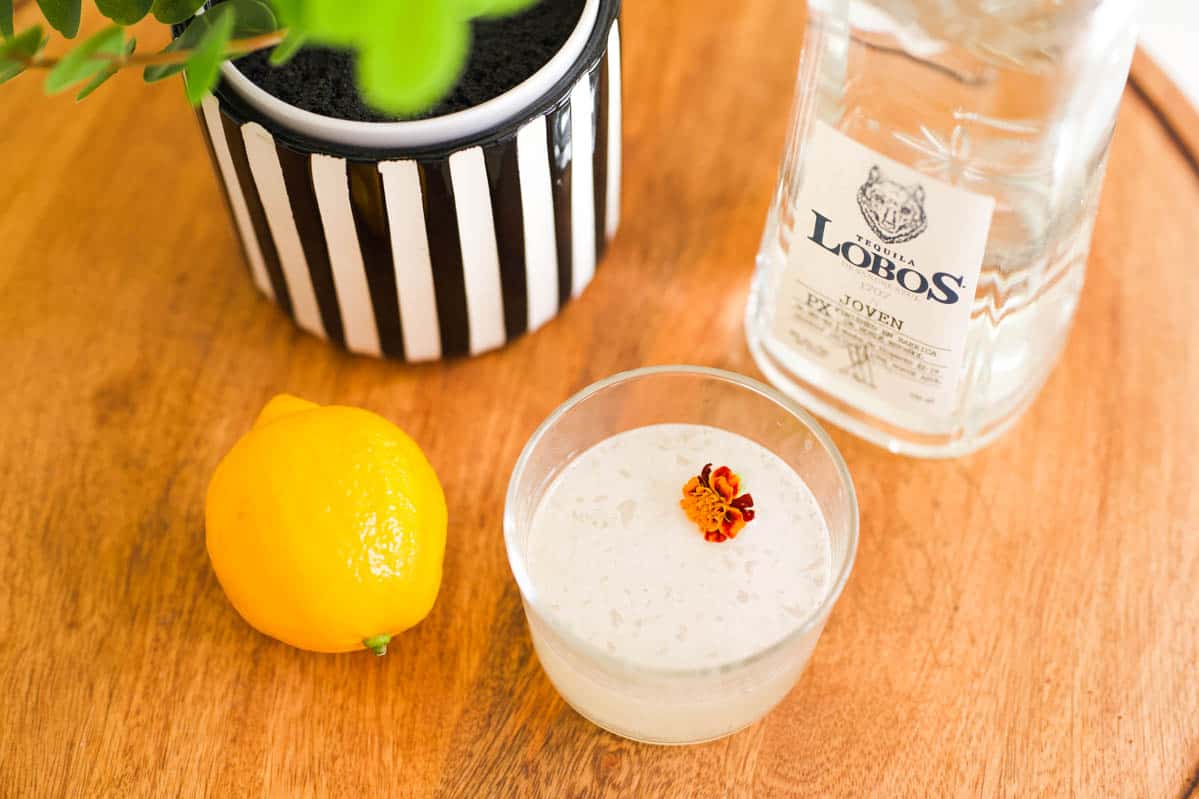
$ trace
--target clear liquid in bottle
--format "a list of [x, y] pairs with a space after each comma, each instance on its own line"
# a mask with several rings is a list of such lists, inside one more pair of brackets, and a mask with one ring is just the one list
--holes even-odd
[[985, 445], [1014, 423], [1035, 397], [1061, 353], [1078, 302], [1114, 119], [1135, 44], [1136, 0], [812, 0], [788, 147], [761, 248], [745, 321], [750, 348], [768, 379], [834, 423], [894, 451], [930, 457], [957, 456]]

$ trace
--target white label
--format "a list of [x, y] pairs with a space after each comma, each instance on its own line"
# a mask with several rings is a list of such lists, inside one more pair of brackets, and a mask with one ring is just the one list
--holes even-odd
[[774, 336], [826, 371], [830, 390], [857, 405], [879, 405], [927, 416], [941, 416], [953, 412], [968, 323], [983, 259], [994, 203], [993, 198], [969, 192], [932, 178], [870, 150], [818, 120], [804, 154], [804, 174], [796, 208], [795, 238], [780, 283], [774, 318]]

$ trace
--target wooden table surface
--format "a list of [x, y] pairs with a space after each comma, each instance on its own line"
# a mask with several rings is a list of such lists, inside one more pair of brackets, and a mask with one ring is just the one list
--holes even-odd
[[[251, 287], [193, 117], [175, 84], [147, 87], [126, 74], [79, 107], [70, 98], [45, 99], [28, 75], [0, 91], [0, 365], [0, 796], [758, 796], [994, 796], [1179, 797], [1194, 791], [1199, 774], [1199, 178], [1144, 92], [1125, 93], [1078, 321], [1060, 365], [1024, 421], [993, 447], [960, 461], [922, 462], [895, 457], [833, 429], [859, 489], [863, 533], [855, 570], [801, 683], [767, 719], [728, 739], [698, 747], [660, 748], [623, 741], [586, 723], [557, 696], [535, 660], [501, 541], [502, 493], [519, 450], [542, 417], [575, 390], [614, 371], [650, 363], [695, 362], [756, 374], [742, 337], [741, 314], [781, 150], [803, 22], [802, 2], [745, 0], [731, 14], [722, 3], [628, 2], [626, 18], [626, 160], [623, 227], [588, 293], [542, 331], [488, 357], [416, 368], [345, 355], [296, 329]], [[431, 616], [380, 658], [306, 654], [254, 633], [226, 602], [204, 554], [202, 499], [211, 470], [269, 397], [280, 391], [373, 409], [402, 424], [427, 450], [447, 489], [451, 521], [443, 592]]]

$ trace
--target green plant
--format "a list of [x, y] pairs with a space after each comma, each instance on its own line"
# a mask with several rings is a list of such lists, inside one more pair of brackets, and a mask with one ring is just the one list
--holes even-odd
[[[357, 57], [357, 82], [366, 101], [388, 114], [409, 115], [426, 110], [444, 96], [458, 78], [470, 48], [470, 20], [516, 13], [537, 0], [225, 0], [197, 17], [204, 0], [95, 0], [96, 9], [113, 23], [58, 57], [46, 53], [49, 38], [39, 24], [15, 33], [13, 0], [0, 0], [0, 84], [30, 69], [48, 70], [44, 87], [50, 94], [81, 85], [76, 98], [82, 99], [122, 68], [141, 67], [147, 83], [184, 72], [188, 100], [196, 104], [217, 81], [221, 62], [260, 49], [273, 48], [271, 63], [282, 64], [307, 43], [353, 50]], [[149, 15], [168, 26], [192, 20], [184, 32], [162, 51], [148, 54], [136, 53], [136, 39], [125, 29]], [[47, 24], [67, 39], [75, 38], [80, 26], [81, 0], [37, 0]]]

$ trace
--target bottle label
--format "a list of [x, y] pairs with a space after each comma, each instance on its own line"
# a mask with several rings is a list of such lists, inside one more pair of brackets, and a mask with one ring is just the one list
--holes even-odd
[[979, 278], [995, 200], [952, 186], [876, 153], [818, 120], [804, 152], [802, 184], [796, 207], [795, 235], [779, 286], [772, 330], [777, 338], [823, 370], [822, 386], [867, 411], [897, 410], [926, 417], [949, 415], [954, 409], [970, 314]]

